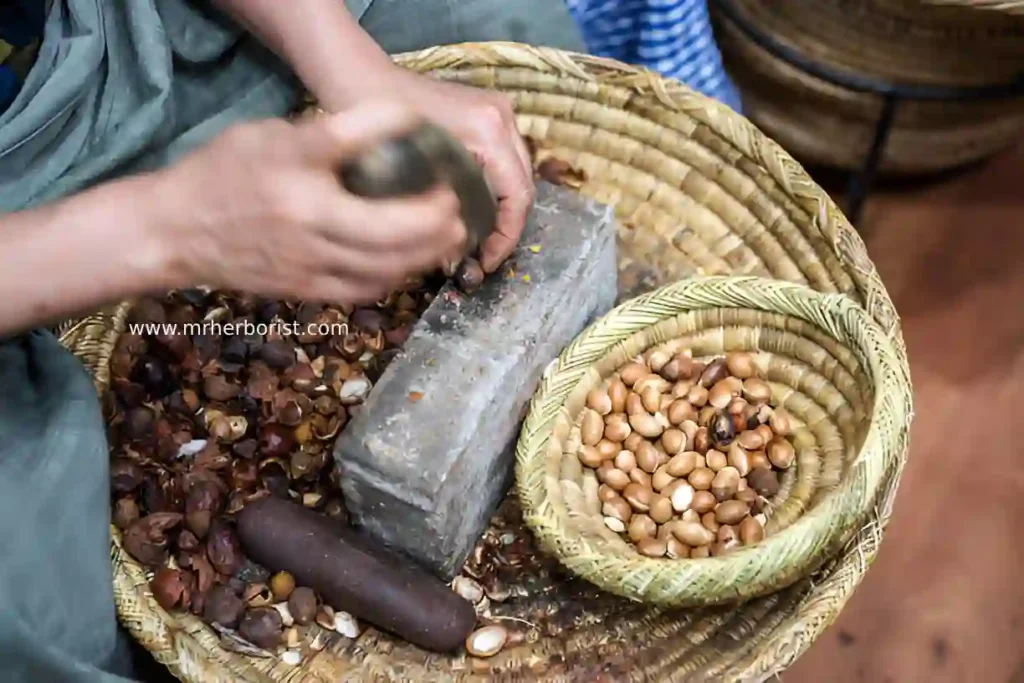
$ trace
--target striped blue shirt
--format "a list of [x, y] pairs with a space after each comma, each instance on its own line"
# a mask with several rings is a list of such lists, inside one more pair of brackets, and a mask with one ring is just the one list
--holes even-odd
[[706, 0], [565, 0], [582, 32], [589, 51], [593, 54], [648, 68], [663, 75], [680, 81], [697, 91], [716, 99], [740, 112], [740, 102], [737, 92], [725, 72], [717, 45], [712, 33]]

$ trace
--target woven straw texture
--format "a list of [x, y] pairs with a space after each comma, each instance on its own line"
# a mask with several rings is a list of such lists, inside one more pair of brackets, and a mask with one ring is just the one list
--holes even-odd
[[[732, 110], [656, 74], [605, 59], [507, 43], [484, 43], [434, 48], [396, 58], [406, 67], [444, 79], [507, 92], [515, 102], [520, 130], [538, 146], [537, 160], [555, 155], [580, 167], [586, 175], [579, 191], [614, 206], [620, 222], [620, 287], [623, 298], [694, 275], [743, 274], [791, 281], [825, 293], [845, 294], [864, 308], [890, 340], [905, 371], [906, 357], [897, 315], [859, 237], [835, 205], [788, 154]], [[178, 677], [191, 683], [241, 682], [448, 681], [479, 676], [483, 680], [762, 680], [787, 668], [835, 618], [875, 558], [899, 482], [904, 460], [898, 457], [886, 471], [875, 507], [844, 551], [812, 577], [739, 608], [666, 611], [627, 601], [562, 575], [556, 560], [535, 552], [527, 565], [507, 568], [510, 600], [491, 602], [495, 617], [527, 630], [525, 643], [486, 660], [433, 656], [369, 628], [355, 643], [341, 639], [298, 667], [286, 671], [276, 662], [243, 657], [220, 650], [212, 633], [192, 618], [174, 618], [159, 608], [148, 591], [142, 570], [121, 551], [115, 530], [112, 551], [116, 600], [120, 618], [134, 636]], [[61, 339], [91, 369], [102, 392], [109, 379], [107, 365], [115, 338], [124, 328], [125, 304], [69, 326]], [[529, 547], [533, 540], [517, 516], [515, 496], [510, 496], [494, 521], [477, 554], [492, 558], [502, 547]]]
[[[832, 70], [890, 84], [948, 87], [975, 87], [1007, 84], [1024, 72], [1024, 17], [948, 6], [927, 5], [921, 0], [792, 0], [771, 3], [758, 0], [723, 0], [711, 4], [717, 35], [727, 69], [742, 94], [745, 113], [769, 135], [803, 161], [845, 169], [860, 168], [866, 158], [883, 105], [881, 96], [849, 90], [812, 76], [761, 48], [721, 11], [725, 3], [761, 31], [811, 61]], [[1024, 126], [1024, 96], [1006, 100], [979, 102], [904, 101], [899, 104], [881, 166], [883, 172], [895, 175], [942, 171], [986, 158], [1012, 144]]]
[[[911, 407], [910, 388], [896, 353], [887, 337], [860, 306], [844, 295], [824, 295], [794, 284], [759, 278], [714, 278], [687, 279], [626, 302], [590, 327], [561, 354], [556, 365], [547, 372], [525, 422], [517, 451], [517, 485], [525, 518], [543, 546], [576, 573], [608, 591], [643, 602], [674, 607], [719, 604], [762, 595], [788, 585], [815, 568], [847, 542], [870, 511], [886, 470], [904, 456]], [[617, 370], [653, 346], [674, 353], [687, 349], [703, 360], [735, 350], [752, 352], [760, 373], [772, 387], [772, 405], [785, 407], [798, 423], [793, 439], [797, 452], [797, 466], [787, 471], [779, 494], [772, 500], [765, 541], [716, 558], [684, 560], [646, 558], [604, 525], [596, 473], [579, 464], [580, 421], [589, 391], [607, 386]]]

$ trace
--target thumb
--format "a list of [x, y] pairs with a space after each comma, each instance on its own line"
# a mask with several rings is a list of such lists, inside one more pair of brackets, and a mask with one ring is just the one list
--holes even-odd
[[310, 161], [336, 168], [343, 162], [368, 150], [378, 143], [410, 132], [423, 120], [408, 107], [389, 100], [373, 100], [364, 102], [340, 113], [318, 115], [297, 123], [300, 153]]

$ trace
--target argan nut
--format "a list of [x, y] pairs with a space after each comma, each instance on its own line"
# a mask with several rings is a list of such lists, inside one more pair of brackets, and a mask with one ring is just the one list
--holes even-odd
[[602, 513], [605, 517], [609, 517], [617, 519], [625, 524], [629, 522], [633, 512], [629, 503], [622, 497], [603, 503], [602, 508]]
[[672, 354], [662, 348], [656, 347], [648, 350], [645, 354], [645, 359], [648, 366], [655, 372], [660, 372], [663, 367], [672, 359]]
[[718, 358], [709, 363], [705, 368], [700, 377], [700, 384], [709, 388], [713, 386], [726, 377], [728, 373], [726, 363], [724, 358]]
[[738, 351], [733, 351], [726, 354], [725, 360], [728, 372], [732, 375], [740, 379], [747, 379], [754, 376], [756, 372], [756, 367], [752, 355], [746, 352]]
[[666, 470], [672, 477], [684, 477], [690, 475], [696, 467], [698, 455], [695, 451], [683, 451], [683, 452], [673, 456], [666, 465]]
[[693, 445], [693, 450], [701, 454], [706, 453], [711, 444], [711, 442], [707, 427], [699, 427], [692, 441]]
[[657, 495], [651, 499], [649, 515], [656, 523], [663, 524], [669, 521], [673, 516], [674, 512], [672, 504], [670, 499], [662, 495]]
[[616, 413], [620, 413], [625, 412], [625, 406], [629, 390], [621, 380], [614, 380], [609, 384], [608, 391], [608, 395], [611, 401], [611, 412]]
[[778, 493], [780, 486], [778, 476], [775, 471], [771, 469], [758, 468], [751, 471], [747, 477], [748, 484], [760, 495], [766, 498], [772, 498]]
[[763, 380], [755, 377], [747, 379], [743, 382], [743, 395], [751, 404], [762, 404], [768, 402], [771, 397], [771, 387]]
[[598, 450], [594, 446], [582, 445], [578, 454], [578, 457], [582, 464], [588, 467], [595, 468], [600, 467], [604, 459]]
[[[741, 487], [738, 491], [735, 497], [735, 500], [741, 501], [751, 507], [755, 505], [759, 498], [759, 496], [753, 488], [748, 486], [749, 487]], [[741, 480], [741, 484], [745, 483], [745, 480]]]
[[691, 509], [701, 515], [714, 509], [717, 504], [717, 499], [709, 490], [697, 490], [694, 495], [694, 499], [691, 505]]
[[774, 438], [767, 446], [766, 450], [769, 461], [776, 467], [783, 470], [790, 468], [793, 464], [795, 459], [795, 450], [792, 444], [787, 440], [783, 438]]
[[698, 384], [692, 387], [685, 397], [688, 402], [695, 408], [702, 408], [707, 404], [708, 398], [708, 389]]
[[627, 387], [632, 387], [638, 381], [651, 373], [650, 368], [645, 364], [638, 362], [631, 362], [625, 366], [620, 370], [619, 375], [622, 381]]
[[601, 484], [598, 489], [598, 499], [603, 503], [613, 499], [619, 496], [618, 492], [617, 492], [606, 484]]
[[738, 443], [734, 442], [729, 448], [727, 456], [727, 464], [735, 468], [741, 476], [746, 476], [750, 471], [750, 463], [748, 454]]
[[283, 625], [283, 621], [279, 612], [271, 607], [261, 607], [247, 610], [238, 628], [238, 633], [240, 637], [258, 647], [269, 650], [276, 648], [281, 641]]
[[598, 443], [596, 447], [603, 460], [610, 460], [614, 458], [622, 448], [621, 445], [606, 439], [602, 439]]
[[690, 558], [695, 559], [708, 558], [711, 554], [711, 549], [710, 545], [703, 545], [705, 546], [696, 547], [692, 548], [690, 552]]
[[745, 517], [749, 515], [749, 506], [745, 503], [739, 500], [728, 500], [719, 504], [715, 511], [715, 518], [718, 523], [728, 525], [738, 524]]
[[765, 445], [765, 441], [761, 433], [756, 430], [745, 430], [736, 437], [736, 443], [748, 451], [761, 450]]
[[687, 522], [700, 522], [702, 516], [698, 512], [691, 507], [691, 509], [684, 512], [680, 517], [681, 520]]
[[783, 437], [789, 435], [792, 430], [792, 422], [788, 413], [780, 408], [774, 410], [769, 417], [768, 423], [773, 432], [778, 436]]
[[701, 524], [710, 531], [717, 532], [720, 526], [716, 519], [714, 511], [710, 511], [703, 514], [700, 519]]
[[663, 377], [670, 381], [676, 381], [681, 377], [683, 368], [682, 364], [675, 356], [658, 371]]
[[671, 424], [676, 425], [680, 425], [685, 421], [696, 417], [696, 412], [691, 404], [684, 399], [680, 398], [673, 401], [670, 405], [667, 411], [667, 416]]
[[604, 517], [603, 521], [607, 528], [616, 533], [623, 533], [626, 529], [625, 524], [619, 519], [612, 517]]
[[592, 389], [588, 394], [586, 403], [588, 408], [595, 411], [601, 416], [605, 416], [613, 412], [612, 401], [608, 393], [599, 389]]
[[735, 430], [733, 422], [731, 418], [728, 414], [722, 413], [715, 416], [708, 428], [708, 433], [711, 443], [717, 447], [727, 446], [731, 443], [735, 436]]
[[691, 486], [698, 491], [705, 491], [710, 489], [713, 481], [717, 476], [712, 470], [705, 468], [699, 468], [691, 472], [687, 479]]
[[614, 461], [615, 466], [620, 470], [628, 474], [637, 467], [636, 459], [633, 453], [627, 450], [621, 450], [615, 458]]
[[614, 467], [610, 461], [605, 461], [600, 469], [605, 469], [605, 465], [609, 466], [605, 471], [605, 483], [617, 491], [621, 491], [626, 488], [631, 481], [626, 473]]
[[638, 467], [632, 470], [629, 474], [630, 480], [649, 489], [653, 488], [652, 476], [640, 468]]
[[604, 421], [601, 416], [595, 411], [586, 407], [583, 412], [581, 423], [581, 436], [583, 444], [587, 445], [596, 446], [602, 438], [604, 431]]
[[656, 523], [646, 514], [636, 514], [632, 516], [628, 529], [629, 538], [635, 543], [637, 543], [645, 538], [652, 538], [657, 534], [658, 528]]
[[246, 609], [245, 603], [229, 586], [222, 584], [211, 586], [206, 596], [203, 611], [203, 618], [206, 622], [232, 629], [236, 628]]
[[603, 434], [604, 438], [615, 443], [623, 443], [632, 432], [632, 428], [624, 417], [606, 421]]
[[642, 398], [649, 388], [653, 388], [659, 395], [671, 391], [672, 384], [663, 378], [656, 374], [650, 374], [640, 380], [634, 385], [633, 389], [636, 393], [640, 394]]
[[316, 616], [317, 610], [317, 602], [315, 594], [311, 588], [301, 586], [294, 589], [289, 597], [287, 602], [290, 613], [297, 624], [302, 625], [307, 625], [313, 622]]
[[669, 472], [666, 465], [658, 468], [652, 476], [652, 488], [656, 491], [662, 491], [672, 483], [675, 479]]
[[631, 431], [631, 433], [623, 440], [622, 445], [625, 449], [638, 453], [643, 444], [650, 445], [640, 434]]
[[737, 493], [740, 476], [738, 472], [735, 468], [727, 466], [719, 471], [715, 476], [710, 489], [720, 503], [733, 497]]
[[640, 554], [649, 557], [663, 557], [667, 551], [667, 545], [666, 541], [648, 537], [643, 539], [637, 543], [637, 549]]
[[273, 596], [268, 586], [262, 583], [254, 583], [248, 585], [243, 594], [243, 598], [250, 607], [265, 607], [273, 604]]
[[641, 395], [642, 404], [648, 412], [653, 413], [659, 410], [661, 406], [661, 395], [652, 385], [648, 385], [643, 388]]
[[644, 408], [642, 400], [639, 394], [631, 392], [626, 399], [626, 411], [627, 416], [646, 413], [646, 409]]
[[717, 450], [709, 450], [706, 455], [706, 459], [707, 467], [713, 471], [718, 472], [728, 465], [727, 455]]
[[[645, 513], [649, 511], [653, 495], [652, 491], [643, 487], [639, 484], [635, 483], [631, 483], [622, 491], [622, 498], [637, 512]], [[606, 515], [615, 516], [609, 513], [605, 512]]]
[[472, 656], [484, 658], [493, 656], [502, 650], [508, 639], [508, 631], [502, 625], [489, 625], [472, 632], [466, 639], [465, 644], [467, 652]]
[[675, 537], [687, 545], [693, 547], [697, 547], [705, 545], [709, 545], [716, 540], [715, 534], [706, 528], [698, 522], [687, 522], [681, 521], [672, 526], [672, 532]]
[[729, 414], [736, 415], [741, 415], [750, 409], [750, 405], [741, 397], [733, 397], [726, 409]]
[[748, 459], [751, 471], [758, 469], [771, 469], [771, 464], [766, 454], [763, 450], [748, 452]]
[[752, 516], [747, 516], [739, 523], [739, 535], [740, 539], [744, 545], [750, 545], [758, 542], [764, 539], [764, 528], [756, 518]]
[[686, 442], [686, 438], [684, 433], [677, 429], [668, 429], [661, 435], [661, 443], [667, 454], [674, 456], [679, 453], [685, 448]]
[[673, 490], [668, 494], [673, 510], [680, 513], [684, 512], [691, 507], [695, 495], [695, 491], [691, 485], [681, 480], [677, 480], [678, 485], [674, 485]]
[[658, 467], [659, 459], [659, 454], [656, 448], [645, 440], [634, 452], [638, 466], [645, 472], [653, 474]]
[[695, 469], [699, 469], [706, 468], [707, 466], [706, 460], [705, 456], [698, 453], [696, 457], [696, 465]]
[[270, 589], [273, 595], [275, 602], [282, 602], [287, 600], [295, 588], [295, 581], [293, 576], [284, 570], [273, 575], [270, 580]]
[[701, 409], [698, 414], [697, 421], [701, 427], [709, 427], [711, 423], [719, 413], [719, 410], [712, 406], [708, 405]]
[[479, 262], [475, 259], [466, 257], [459, 265], [454, 276], [454, 280], [460, 289], [464, 292], [470, 293], [476, 290], [482, 285], [485, 278], [485, 274]]
[[638, 413], [629, 416], [629, 423], [632, 428], [643, 436], [649, 439], [653, 439], [661, 436], [665, 428], [654, 416], [647, 413]]
[[721, 525], [716, 533], [716, 537], [719, 542], [735, 542], [739, 540], [739, 536], [735, 527], [731, 525]]
[[728, 407], [732, 401], [733, 395], [730, 384], [723, 380], [714, 385], [709, 391], [708, 396], [708, 405], [716, 409], [724, 409]]
[[690, 555], [690, 548], [684, 543], [673, 536], [666, 540], [666, 556], [672, 559], [687, 559]]

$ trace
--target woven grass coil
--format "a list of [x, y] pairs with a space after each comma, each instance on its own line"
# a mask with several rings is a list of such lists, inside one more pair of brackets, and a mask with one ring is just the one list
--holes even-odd
[[[741, 92], [746, 113], [768, 134], [803, 161], [847, 170], [860, 168], [865, 161], [884, 103], [880, 95], [858, 92], [812, 76], [760, 46], [729, 17], [723, 8], [730, 8], [749, 23], [801, 57], [830, 70], [893, 85], [973, 88], [1008, 84], [1024, 75], [1024, 16], [978, 11], [960, 6], [938, 6], [918, 0], [791, 0], [770, 3], [757, 0], [720, 0], [711, 4], [718, 39], [726, 66]], [[985, 159], [1012, 144], [1024, 128], [1024, 98], [1020, 97], [985, 101], [900, 101], [880, 170], [895, 175], [938, 172]]]
[[[824, 295], [791, 283], [753, 278], [694, 278], [668, 285], [619, 306], [578, 336], [547, 372], [525, 421], [517, 450], [516, 482], [525, 518], [546, 550], [577, 574], [608, 591], [646, 603], [671, 607], [716, 605], [764, 595], [788, 585], [814, 569], [846, 543], [870, 511], [886, 470], [902, 457], [909, 424], [910, 396], [897, 354], [883, 332], [857, 304], [843, 295]], [[793, 438], [797, 451], [797, 468], [788, 471], [769, 509], [766, 540], [711, 559], [647, 558], [604, 524], [596, 473], [579, 462], [580, 422], [589, 391], [607, 386], [617, 370], [653, 347], [676, 353], [687, 349], [704, 361], [731, 351], [752, 352], [761, 376], [771, 383], [773, 406], [782, 407], [800, 423]]]
[[[553, 154], [584, 172], [578, 191], [614, 206], [620, 224], [620, 294], [625, 298], [695, 275], [753, 275], [801, 284], [827, 294], [843, 294], [865, 309], [890, 341], [906, 374], [906, 355], [896, 313], [861, 240], [837, 207], [793, 158], [732, 110], [656, 74], [609, 60], [509, 43], [477, 43], [433, 48], [396, 57], [404, 67], [445, 80], [504, 91], [515, 101], [520, 131], [538, 147], [537, 163]], [[663, 611], [622, 599], [567, 576], [554, 558], [535, 552], [529, 564], [510, 571], [508, 601], [492, 601], [492, 612], [510, 626], [526, 630], [524, 643], [486, 660], [435, 656], [369, 628], [354, 643], [341, 638], [295, 668], [222, 650], [215, 635], [195, 618], [170, 616], [153, 601], [143, 569], [122, 550], [118, 533], [111, 528], [115, 596], [119, 617], [134, 637], [178, 678], [189, 683], [504, 680], [570, 681], [625, 680], [762, 680], [786, 669], [835, 618], [875, 558], [905, 463], [901, 455], [886, 468], [874, 508], [845, 549], [815, 574], [779, 592], [735, 607]], [[125, 303], [64, 327], [61, 339], [90, 369], [101, 392], [109, 385], [109, 357], [131, 304]], [[490, 552], [506, 543], [529, 546], [534, 542], [517, 512], [517, 497], [509, 496], [477, 550]]]

